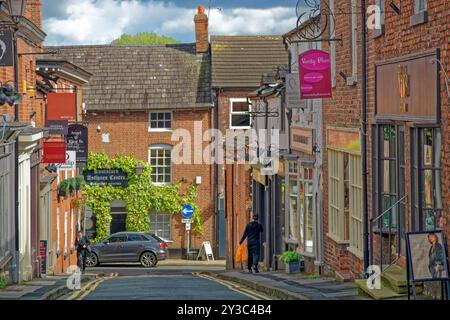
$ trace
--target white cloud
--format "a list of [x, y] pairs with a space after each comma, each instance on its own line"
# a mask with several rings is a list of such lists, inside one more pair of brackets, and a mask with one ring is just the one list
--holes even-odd
[[[167, 4], [160, 2], [141, 2], [136, 0], [126, 1], [98, 0], [78, 0], [67, 5], [65, 9], [65, 16], [61, 18], [49, 18], [44, 20], [44, 30], [48, 35], [46, 43], [50, 45], [77, 44], [106, 44], [119, 37], [124, 33], [135, 33], [141, 31], [153, 31], [159, 34], [170, 36], [185, 42], [192, 42], [194, 38], [194, 27], [193, 18], [197, 9], [189, 9], [178, 7], [171, 3]], [[244, 8], [228, 9], [221, 11], [212, 9], [210, 19], [210, 33], [235, 35], [240, 34], [280, 34], [290, 30], [295, 26], [295, 12], [292, 8], [276, 7], [269, 9], [248, 9]]]

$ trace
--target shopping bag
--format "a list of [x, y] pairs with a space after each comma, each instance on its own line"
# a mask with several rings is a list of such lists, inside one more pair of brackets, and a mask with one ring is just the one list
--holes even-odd
[[247, 260], [247, 253], [246, 246], [245, 244], [241, 244], [238, 248], [236, 254], [236, 264], [243, 263]]

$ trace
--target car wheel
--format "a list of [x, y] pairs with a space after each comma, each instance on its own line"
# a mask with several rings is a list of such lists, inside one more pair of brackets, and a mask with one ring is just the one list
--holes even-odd
[[98, 258], [96, 254], [94, 253], [92, 253], [86, 256], [86, 267], [94, 267], [98, 265]]
[[141, 265], [144, 267], [152, 267], [156, 266], [157, 262], [157, 259], [155, 254], [147, 251], [147, 252], [142, 253], [140, 260]]

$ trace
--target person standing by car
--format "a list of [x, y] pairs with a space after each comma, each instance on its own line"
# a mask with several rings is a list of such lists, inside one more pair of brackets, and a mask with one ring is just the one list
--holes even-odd
[[[79, 230], [75, 241], [75, 245], [77, 252], [77, 264], [80, 268], [82, 273], [84, 274], [86, 266], [86, 259], [88, 251], [89, 242], [87, 238], [83, 235], [83, 231]], [[82, 261], [79, 260], [81, 259]]]
[[240, 245], [245, 241], [246, 237], [247, 239], [248, 264], [247, 265], [249, 273], [252, 273], [252, 268], [254, 273], [259, 273], [258, 267], [260, 250], [260, 235], [263, 231], [263, 227], [258, 221], [258, 214], [252, 215], [253, 221], [249, 222], [246, 227], [243, 235], [240, 241]]

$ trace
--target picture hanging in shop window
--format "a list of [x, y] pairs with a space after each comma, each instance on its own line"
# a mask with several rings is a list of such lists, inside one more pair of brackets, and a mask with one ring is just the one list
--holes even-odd
[[444, 236], [442, 231], [434, 230], [435, 231], [421, 232], [412, 232], [407, 234], [408, 257], [410, 268], [410, 276], [413, 281], [424, 281], [449, 280], [448, 265]]

